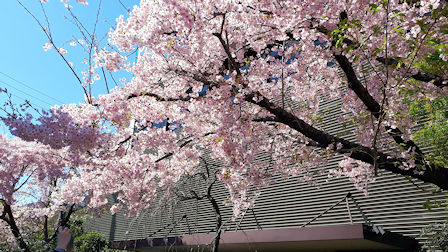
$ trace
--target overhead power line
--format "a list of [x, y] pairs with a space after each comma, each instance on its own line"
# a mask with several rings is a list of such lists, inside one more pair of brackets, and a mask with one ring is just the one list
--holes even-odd
[[42, 92], [20, 81], [5, 73], [0, 71], [0, 75], [1, 74], [14, 81], [36, 92], [42, 95], [55, 101], [60, 104], [64, 104], [65, 103], [61, 101]]
[[55, 104], [51, 104], [41, 99], [27, 93], [7, 83], [1, 80], [0, 81], [0, 82], [7, 86], [16, 90], [22, 93], [39, 101], [50, 106], [52, 106]]
[[47, 110], [45, 108], [39, 105], [35, 104], [31, 104], [31, 100], [30, 102], [29, 99], [26, 99], [22, 97], [15, 94], [13, 94], [9, 92], [13, 98], [14, 97], [15, 97], [26, 102], [27, 102], [34, 107], [37, 107], [43, 110]]

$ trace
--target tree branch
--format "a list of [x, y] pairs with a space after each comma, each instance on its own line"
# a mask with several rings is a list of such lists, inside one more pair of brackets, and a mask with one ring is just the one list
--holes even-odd
[[[433, 84], [439, 88], [448, 87], [448, 80], [444, 80], [439, 76], [433, 74], [427, 73], [423, 73], [419, 71], [418, 73], [411, 76], [409, 77], [416, 80], [425, 82], [429, 82], [434, 80]], [[395, 59], [391, 57], [386, 58], [384, 57], [377, 57], [376, 60], [381, 63], [387, 66], [394, 65], [398, 63], [399, 62]], [[315, 29], [321, 33], [329, 37], [331, 37], [331, 31], [324, 26], [323, 25], [319, 25], [314, 28]], [[353, 40], [346, 38], [344, 38], [342, 42], [349, 46], [354, 46], [352, 47], [357, 48], [359, 47], [359, 43], [353, 41]]]
[[[28, 181], [32, 176], [33, 174], [37, 169], [36, 167], [35, 169], [33, 169], [31, 173], [20, 186], [15, 189], [14, 188], [14, 192], [16, 192], [22, 188]], [[25, 169], [29, 166], [25, 165], [24, 167]]]
[[269, 116], [271, 117], [261, 117], [252, 119], [253, 122], [282, 122], [279, 119], [273, 116]]
[[[219, 84], [218, 82], [212, 81], [203, 76], [200, 75], [202, 74], [191, 73], [182, 69], [173, 69], [169, 68], [168, 71], [171, 71], [179, 75], [188, 77], [207, 86], [211, 88], [218, 86]], [[171, 97], [165, 98], [157, 94], [152, 93], [143, 91], [144, 92], [142, 92], [138, 94], [132, 94], [127, 97], [127, 99], [130, 99], [142, 96], [147, 96], [156, 98], [157, 101], [190, 101], [190, 99], [194, 99], [195, 97], [188, 96], [182, 97]]]
[[[69, 221], [71, 216], [75, 211], [75, 204], [72, 204], [69, 209], [67, 213], [64, 216], [64, 211], [62, 211], [60, 212], [61, 216], [60, 217], [60, 221], [59, 226], [63, 227], [66, 226]], [[49, 240], [50, 241], [54, 240], [57, 236], [57, 229], [59, 228], [56, 228], [53, 234]]]
[[2, 199], [3, 208], [3, 212], [0, 219], [4, 220], [9, 226], [22, 251], [27, 252], [31, 252], [30, 247], [29, 249], [28, 245], [23, 238], [17, 225], [14, 217], [12, 211], [11, 206], [3, 200]]
[[130, 99], [138, 97], [146, 96], [156, 98], [157, 101], [188, 101], [193, 97], [188, 96], [184, 97], [170, 98], [164, 98], [159, 95], [153, 93], [145, 92], [144, 91], [139, 94], [133, 94], [128, 96], [127, 99]]
[[[327, 35], [325, 36], [331, 37], [331, 31], [326, 28], [325, 26], [321, 25], [318, 26], [314, 28], [321, 33]], [[348, 38], [344, 38], [343, 41], [346, 44], [350, 46], [352, 46], [356, 48], [359, 47], [359, 43], [355, 42], [352, 40]]]
[[[267, 110], [280, 120], [280, 122], [299, 132], [316, 143], [318, 143], [316, 147], [327, 148], [330, 144], [337, 145], [338, 143], [342, 144], [342, 148], [338, 150], [335, 146], [332, 150], [341, 154], [349, 154], [349, 157], [373, 165], [375, 161], [373, 152], [370, 148], [339, 138], [315, 128], [304, 121], [296, 117], [296, 116], [273, 103], [258, 93], [253, 93], [245, 96], [245, 101], [255, 104]], [[416, 178], [425, 182], [433, 183], [443, 189], [448, 189], [448, 169], [441, 167], [422, 174], [417, 174], [412, 170], [404, 170], [399, 168], [397, 164], [403, 163], [406, 160], [397, 158], [392, 158], [382, 152], [378, 152], [377, 157], [379, 168], [389, 171], [393, 173]]]
[[[410, 76], [407, 78], [412, 78], [418, 81], [426, 82], [430, 82], [433, 81], [432, 84], [440, 88], [447, 87], [448, 87], [448, 80], [441, 77], [437, 75], [420, 71], [417, 72], [417, 73]], [[378, 57], [375, 59], [384, 65], [389, 66], [398, 64], [398, 60], [391, 58]]]
[[44, 235], [44, 241], [48, 243], [51, 240], [49, 239], [48, 238], [48, 217], [46, 214], [44, 217], [43, 231]]
[[[355, 72], [350, 61], [344, 55], [340, 55], [334, 54], [335, 58], [338, 63], [342, 69], [348, 81], [348, 86], [357, 96], [364, 104], [374, 117], [377, 119], [384, 115], [380, 115], [381, 107], [379, 103], [372, 97], [368, 91], [360, 81], [357, 77]], [[399, 145], [406, 149], [413, 148], [416, 154], [416, 163], [422, 166], [426, 165], [425, 164], [424, 159], [424, 154], [416, 144], [411, 140], [406, 141], [402, 138], [403, 134], [400, 129], [396, 128], [391, 128], [390, 126], [386, 126], [390, 136], [392, 136], [395, 142]]]
[[81, 80], [81, 79], [69, 62], [63, 54], [57, 47], [54, 42], [51, 34], [49, 30], [49, 28], [45, 28], [39, 20], [29, 9], [24, 6], [20, 0], [16, 0], [21, 6], [36, 22], [38, 24], [49, 40], [50, 44], [54, 47], [57, 52], [69, 68], [70, 69], [72, 73], [80, 84], [83, 89], [84, 93], [87, 97], [88, 101], [88, 103], [91, 103], [91, 98], [88, 94], [88, 93]]
[[[3, 210], [3, 211], [1, 215], [0, 214], [0, 219], [3, 220], [9, 224], [7, 219], [6, 216], [7, 213], [4, 207]], [[7, 204], [6, 203], [3, 199], [0, 199], [0, 203], [3, 205]]]
[[440, 88], [447, 87], [448, 87], [448, 80], [446, 80], [437, 75], [432, 74], [428, 73], [424, 73], [419, 71], [419, 72], [410, 77], [418, 81], [429, 82], [434, 81], [433, 84], [434, 85]]
[[224, 30], [225, 19], [226, 17], [225, 13], [219, 14], [222, 15], [223, 19], [221, 25], [221, 29], [219, 33], [212, 33], [212, 35], [216, 36], [219, 40], [229, 60], [231, 66], [231, 70], [235, 70], [237, 72], [237, 76], [241, 76], [240, 65], [236, 62], [231, 53], [230, 50], [229, 44], [225, 41], [222, 35]]
[[[168, 153], [167, 153], [163, 156], [155, 161], [155, 163], [157, 163], [167, 158], [171, 157], [174, 153], [172, 152]], [[191, 140], [188, 140], [179, 145], [179, 149], [180, 149], [187, 145], [193, 141], [193, 139], [189, 139]], [[201, 137], [203, 137], [213, 134], [213, 132], [210, 132], [205, 134]], [[188, 136], [187, 139], [189, 138]]]

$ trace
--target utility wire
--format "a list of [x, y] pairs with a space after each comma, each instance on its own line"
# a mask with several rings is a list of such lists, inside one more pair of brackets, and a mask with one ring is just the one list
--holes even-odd
[[0, 70], [0, 74], [1, 74], [14, 81], [36, 92], [40, 94], [57, 102], [61, 104], [63, 104], [65, 103], [61, 101], [42, 92], [20, 81], [5, 73], [1, 71]]
[[51, 104], [34, 96], [27, 93], [7, 83], [1, 80], [0, 81], [0, 82], [20, 92], [30, 97], [32, 97], [37, 100], [50, 106], [50, 107], [54, 105], [52, 104]]
[[29, 103], [30, 104], [34, 107], [38, 107], [42, 109], [42, 110], [46, 110], [46, 109], [39, 105], [35, 104], [34, 105], [32, 104], [31, 103], [29, 100], [12, 93], [8, 92], [11, 96], [11, 97], [15, 97], [19, 99]]

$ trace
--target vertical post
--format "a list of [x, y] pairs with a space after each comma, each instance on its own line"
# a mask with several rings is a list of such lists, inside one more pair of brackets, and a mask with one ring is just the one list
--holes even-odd
[[186, 214], [184, 215], [186, 222], [187, 226], [189, 235], [191, 235], [192, 234], [188, 219], [188, 217]]
[[348, 199], [348, 197], [345, 197], [347, 209], [350, 221], [351, 224], [353, 224], [353, 222], [350, 209]]
[[350, 197], [358, 210], [361, 214], [364, 220], [364, 223], [368, 225], [372, 225], [372, 224], [365, 214], [360, 207], [358, 203], [352, 195], [350, 194], [351, 195], [347, 195], [347, 197]]
[[252, 207], [251, 209], [252, 213], [257, 225], [258, 230], [262, 230], [262, 228], [259, 223], [257, 219], [254, 211]]

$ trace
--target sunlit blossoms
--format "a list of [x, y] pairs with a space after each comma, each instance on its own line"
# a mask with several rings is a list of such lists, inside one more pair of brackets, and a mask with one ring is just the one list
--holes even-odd
[[[107, 206], [107, 195], [116, 193], [119, 201], [134, 213], [148, 207], [160, 188], [167, 190], [184, 176], [194, 174], [204, 150], [211, 150], [210, 156], [223, 164], [216, 176], [228, 187], [236, 215], [250, 206], [256, 197], [248, 192], [270, 183], [270, 178], [274, 172], [312, 183], [315, 171], [325, 171], [326, 160], [333, 155], [344, 155], [339, 168], [332, 173], [347, 176], [360, 189], [366, 191], [370, 182], [374, 181], [375, 172], [387, 171], [413, 177], [446, 188], [446, 167], [437, 167], [427, 161], [424, 154], [412, 139], [412, 129], [416, 124], [409, 114], [410, 103], [423, 99], [435, 99], [447, 95], [446, 76], [430, 75], [416, 65], [430, 55], [438, 57], [433, 45], [445, 40], [446, 10], [445, 2], [433, 0], [412, 4], [408, 1], [338, 1], [334, 0], [290, 1], [162, 1], [142, 0], [127, 17], [119, 16], [115, 30], [111, 31], [109, 41], [118, 51], [105, 48], [93, 56], [97, 67], [85, 74], [85, 82], [90, 83], [101, 66], [110, 71], [127, 70], [133, 75], [132, 79], [111, 91], [79, 106], [71, 105], [53, 109], [36, 121], [28, 116], [13, 116], [5, 120], [14, 134], [28, 141], [38, 141], [58, 149], [64, 149], [77, 172], [59, 193], [71, 203], [86, 200], [91, 207]], [[335, 99], [341, 101], [341, 120], [356, 126], [351, 133], [356, 139], [331, 135], [321, 119], [327, 112], [319, 106], [322, 101]], [[127, 58], [130, 53], [138, 53], [138, 60]], [[259, 159], [259, 154], [271, 157], [269, 161]], [[440, 59], [445, 60], [446, 52], [440, 52]], [[112, 212], [120, 208], [115, 205]]]

